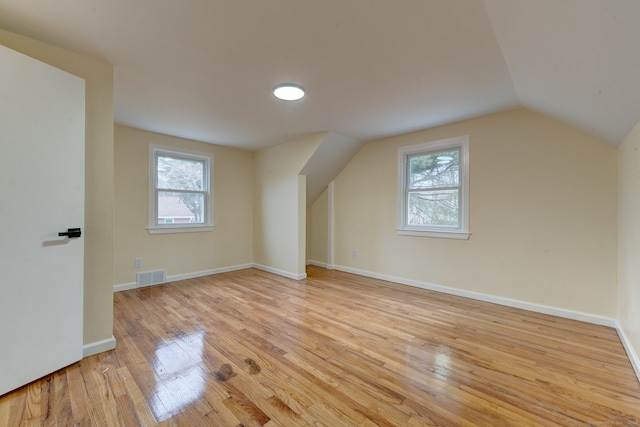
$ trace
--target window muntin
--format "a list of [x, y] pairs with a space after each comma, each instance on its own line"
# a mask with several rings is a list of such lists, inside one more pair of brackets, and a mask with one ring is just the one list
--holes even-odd
[[211, 228], [210, 197], [210, 171], [213, 158], [207, 154], [182, 151], [152, 145], [150, 149], [151, 173], [150, 179], [149, 216], [149, 232], [185, 231], [201, 231]]
[[399, 149], [399, 213], [398, 230], [399, 234], [419, 235], [437, 237], [468, 238], [468, 137], [464, 136]]
[[459, 163], [460, 153], [459, 148], [458, 150], [408, 155], [407, 160], [409, 164], [407, 171], [407, 194], [406, 225], [411, 226], [460, 227], [460, 218], [459, 201], [461, 192]]

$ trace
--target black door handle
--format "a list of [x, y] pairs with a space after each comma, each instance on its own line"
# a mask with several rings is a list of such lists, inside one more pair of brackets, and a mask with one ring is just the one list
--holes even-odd
[[66, 236], [69, 238], [76, 238], [81, 237], [81, 229], [79, 228], [68, 228], [66, 232], [60, 232], [59, 231], [58, 236]]

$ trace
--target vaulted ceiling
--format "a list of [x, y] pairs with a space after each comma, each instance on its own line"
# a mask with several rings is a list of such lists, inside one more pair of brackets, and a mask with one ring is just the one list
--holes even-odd
[[[565, 122], [612, 145], [618, 145], [640, 117], [640, 0], [149, 0], [0, 0], [0, 27], [114, 64], [115, 116], [118, 123], [161, 133], [247, 149], [259, 149], [325, 130], [359, 141], [417, 130], [522, 106]], [[307, 88], [307, 95], [301, 101], [287, 102], [275, 99], [270, 90], [283, 81], [297, 83]]]

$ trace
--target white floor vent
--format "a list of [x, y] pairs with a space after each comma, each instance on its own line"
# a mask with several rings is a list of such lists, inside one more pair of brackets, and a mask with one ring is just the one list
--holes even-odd
[[141, 287], [163, 283], [166, 281], [165, 270], [156, 270], [158, 271], [153, 271], [137, 273], [137, 287]]

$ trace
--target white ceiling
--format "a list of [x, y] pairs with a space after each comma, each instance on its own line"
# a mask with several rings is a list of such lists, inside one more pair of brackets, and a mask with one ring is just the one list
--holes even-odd
[[[0, 0], [0, 27], [114, 64], [116, 122], [165, 134], [256, 150], [323, 130], [361, 141], [425, 128], [521, 106], [555, 117], [616, 146], [640, 118], [640, 0], [163, 0]], [[308, 91], [304, 100], [289, 103], [273, 98], [271, 87], [283, 82], [301, 83]]]

